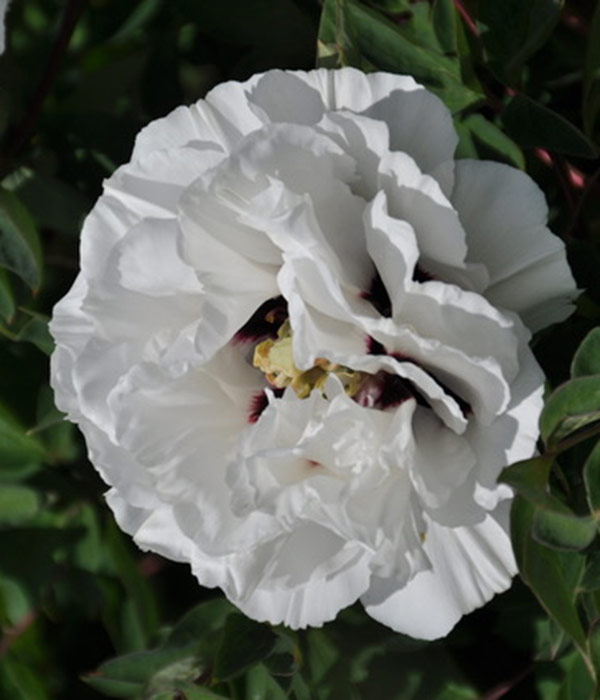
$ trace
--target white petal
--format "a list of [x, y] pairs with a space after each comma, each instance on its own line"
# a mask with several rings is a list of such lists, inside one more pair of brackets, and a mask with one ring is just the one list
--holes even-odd
[[115, 248], [119, 251], [116, 266], [120, 276], [120, 283], [124, 288], [154, 297], [184, 294], [199, 294], [201, 287], [192, 268], [181, 260], [178, 250], [179, 230], [175, 220], [164, 221], [153, 219], [148, 219], [130, 230], [128, 234]]
[[182, 233], [182, 253], [184, 260], [194, 268], [204, 289], [203, 306], [196, 341], [198, 353], [206, 360], [231, 339], [263, 302], [280, 294], [276, 283], [276, 269], [273, 265], [259, 264], [247, 258], [228, 245], [228, 241], [221, 242], [212, 235], [210, 223], [202, 220], [203, 192], [190, 187], [181, 201], [179, 220]]
[[82, 312], [81, 305], [87, 291], [87, 286], [84, 276], [80, 273], [68, 293], [55, 305], [49, 327], [50, 332], [56, 342], [56, 348], [50, 359], [51, 367], [50, 383], [55, 393], [55, 401], [58, 408], [67, 414], [71, 420], [76, 420], [79, 414], [76, 390], [73, 384], [73, 367], [77, 357], [85, 346], [92, 332], [93, 326], [91, 319]]
[[497, 478], [503, 468], [517, 461], [529, 458], [534, 455], [539, 434], [538, 420], [543, 406], [543, 396], [544, 376], [532, 353], [527, 346], [523, 346], [519, 356], [520, 372], [511, 385], [511, 401], [506, 411], [502, 414], [490, 425], [485, 427], [474, 421], [470, 424], [465, 436], [477, 456], [477, 485], [475, 495], [476, 501], [489, 510], [495, 508], [499, 500], [512, 494], [507, 486], [497, 485]]
[[265, 552], [252, 552], [255, 565], [260, 573], [258, 585], [247, 595], [238, 597], [225, 590], [229, 598], [246, 614], [254, 619], [275, 624], [282, 623], [294, 629], [304, 628], [308, 626], [319, 626], [335, 617], [340, 610], [356, 601], [368, 589], [370, 574], [368, 556], [360, 546], [345, 541], [326, 529], [312, 523], [298, 523], [294, 531], [265, 546]]
[[365, 210], [364, 219], [366, 234], [367, 249], [381, 277], [390, 298], [393, 310], [398, 310], [402, 308], [404, 294], [411, 286], [413, 272], [419, 258], [419, 251], [414, 231], [408, 222], [399, 220], [388, 215], [386, 198], [384, 192], [379, 192]]
[[443, 343], [434, 338], [421, 337], [411, 326], [399, 326], [390, 319], [382, 319], [388, 323], [372, 330], [372, 336], [385, 347], [390, 354], [395, 354], [422, 367], [469, 404], [478, 419], [485, 424], [489, 424], [494, 416], [505, 410], [510, 399], [510, 386], [501, 365], [493, 356], [481, 357], [471, 357], [459, 349]]
[[543, 193], [530, 177], [518, 170], [499, 163], [468, 160], [459, 160], [456, 165], [456, 182], [452, 199], [467, 233], [470, 261], [485, 263], [490, 275], [490, 285], [486, 292], [487, 297], [493, 304], [518, 312], [533, 332], [565, 318], [573, 310], [569, 303], [576, 293], [575, 284], [567, 263], [562, 241], [546, 228], [548, 210]]
[[218, 164], [223, 158], [223, 154], [215, 150], [201, 150], [181, 147], [176, 149], [155, 151], [144, 157], [120, 167], [104, 184], [104, 191], [111, 194], [137, 213], [140, 218], [151, 217], [172, 217], [176, 213], [179, 199], [185, 188], [207, 170]]
[[409, 222], [415, 231], [425, 269], [435, 274], [441, 274], [442, 279], [452, 282], [447, 267], [463, 268], [467, 249], [465, 233], [456, 212], [442, 191], [436, 180], [421, 171], [414, 160], [407, 153], [391, 152], [383, 157], [380, 166], [379, 184], [386, 191], [390, 216]]
[[379, 167], [381, 158], [389, 149], [389, 131], [386, 123], [350, 112], [339, 111], [326, 113], [316, 127], [317, 130], [325, 133], [337, 143], [354, 159], [357, 177], [351, 184], [352, 191], [368, 201], [374, 197], [378, 190], [377, 184]]
[[251, 109], [265, 121], [307, 125], [314, 125], [320, 120], [327, 107], [324, 102], [319, 81], [319, 71], [312, 71], [308, 73], [297, 71], [289, 71], [273, 70], [254, 78], [251, 84], [246, 84], [246, 93]]
[[151, 122], [138, 134], [131, 160], [136, 160], [156, 151], [187, 146], [212, 149], [227, 153], [243, 135], [261, 126], [261, 121], [248, 108], [242, 84], [232, 82], [220, 85], [209, 92], [205, 99], [189, 107], [181, 106], [165, 117]]
[[[275, 215], [279, 225], [282, 213], [289, 219], [293, 209], [293, 196], [285, 196], [286, 191], [297, 196], [297, 203], [309, 203], [322, 235], [352, 276], [360, 285], [366, 254], [361, 217], [365, 202], [351, 191], [350, 183], [355, 179], [355, 162], [330, 137], [300, 125], [282, 124], [269, 127], [248, 137], [223, 167], [217, 170], [213, 187], [219, 192], [226, 190], [235, 193], [236, 200], [245, 197], [249, 200], [239, 206], [247, 214], [241, 219], [256, 228], [273, 229]], [[272, 239], [285, 250], [288, 231]], [[257, 192], [255, 182], [267, 182], [266, 177], [271, 181], [263, 193]], [[274, 203], [278, 205], [278, 216], [273, 209]], [[285, 211], [280, 207], [284, 202], [286, 206]], [[282, 188], [277, 187], [277, 182], [282, 183]]]
[[[339, 70], [329, 72], [329, 88], [326, 101], [329, 110], [347, 110], [366, 114], [371, 117], [370, 110], [375, 105], [383, 105], [386, 99], [392, 96], [399, 99], [409, 96], [416, 92], [423, 91], [422, 87], [409, 76], [380, 72], [365, 73], [350, 67], [346, 67]], [[389, 125], [391, 120], [384, 120]]]
[[468, 527], [446, 528], [430, 521], [424, 546], [433, 568], [420, 572], [405, 586], [397, 589], [393, 580], [381, 581], [374, 585], [362, 599], [368, 614], [396, 631], [418, 638], [432, 640], [446, 636], [462, 616], [483, 605], [494, 595], [509, 588], [516, 569], [508, 532], [508, 511], [504, 503], [496, 513], [487, 516], [482, 523]]
[[223, 137], [223, 142], [228, 151], [232, 150], [241, 138], [262, 127], [265, 122], [264, 118], [251, 108], [248, 98], [248, 93], [256, 82], [260, 79], [260, 75], [255, 75], [246, 82], [242, 83], [231, 81], [219, 84], [207, 94], [204, 101], [199, 101], [196, 106], [204, 116], [206, 108], [210, 108], [209, 114], [217, 118]]
[[[225, 481], [226, 465], [238, 435], [248, 424], [251, 398], [265, 386], [260, 374], [240, 359], [239, 353], [234, 348], [227, 348], [210, 364], [174, 378], [153, 365], [137, 365], [121, 380], [108, 399], [117, 427], [116, 433], [118, 441], [151, 476], [155, 492], [161, 501], [174, 504], [179, 525], [205, 552], [229, 551], [240, 538], [239, 530], [243, 524], [233, 514], [229, 506], [230, 493]], [[250, 531], [248, 537], [257, 537]]]
[[421, 284], [411, 285], [412, 289], [406, 296], [403, 304], [393, 316], [399, 326], [406, 324], [424, 338], [433, 338], [450, 347], [463, 352], [473, 358], [483, 358], [492, 357], [501, 366], [503, 375], [510, 382], [516, 376], [518, 369], [518, 348], [524, 339], [515, 327], [519, 320], [497, 310], [481, 295], [462, 290], [456, 286], [435, 281], [431, 281]]
[[432, 411], [418, 407], [413, 420], [414, 430], [414, 438], [416, 446], [413, 459], [409, 463], [410, 473], [417, 492], [428, 508], [438, 508], [446, 502], [452, 492], [461, 488], [476, 463], [476, 457], [466, 438], [458, 436], [442, 424]]
[[[458, 138], [453, 126], [451, 114], [439, 98], [426, 90], [395, 91], [385, 98], [379, 100], [364, 110], [365, 115], [386, 122], [390, 131], [390, 150], [405, 152], [414, 159], [424, 173], [437, 175], [445, 193], [450, 194], [452, 183], [452, 170], [450, 165], [458, 142]], [[443, 164], [445, 168], [443, 175], [440, 168]]]

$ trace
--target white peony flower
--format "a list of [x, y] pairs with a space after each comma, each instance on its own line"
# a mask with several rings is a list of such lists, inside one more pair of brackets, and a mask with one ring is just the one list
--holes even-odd
[[427, 640], [445, 635], [462, 616], [509, 587], [516, 568], [506, 527], [511, 491], [495, 482], [503, 466], [534, 454], [544, 378], [528, 346], [531, 332], [567, 317], [575, 290], [561, 241], [546, 228], [547, 209], [543, 194], [527, 175], [499, 163], [452, 159], [457, 140], [450, 115], [440, 101], [408, 77], [349, 69], [268, 73], [218, 86], [203, 100], [150, 124], [138, 135], [131, 162], [117, 170], [83, 226], [80, 273], [70, 293], [56, 306], [51, 329], [58, 345], [51, 362], [58, 406], [83, 429], [93, 463], [111, 487], [106, 497], [120, 525], [143, 548], [189, 564], [203, 586], [217, 586], [251, 618], [298, 627], [322, 624], [359, 598], [371, 616], [398, 631]]

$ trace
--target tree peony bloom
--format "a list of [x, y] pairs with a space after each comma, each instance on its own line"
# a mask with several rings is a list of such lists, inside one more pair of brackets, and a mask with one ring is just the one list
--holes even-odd
[[84, 225], [81, 244], [81, 272], [69, 294], [56, 306], [51, 326], [58, 347], [52, 359], [52, 380], [59, 407], [82, 428], [93, 463], [111, 487], [106, 496], [119, 524], [143, 548], [189, 564], [203, 586], [218, 586], [249, 617], [298, 628], [322, 624], [359, 598], [370, 615], [395, 630], [426, 640], [444, 636], [461, 617], [509, 586], [516, 569], [506, 525], [512, 491], [495, 482], [503, 466], [534, 454], [542, 397], [543, 375], [528, 347], [531, 332], [567, 317], [575, 290], [561, 241], [546, 228], [547, 208], [542, 193], [527, 175], [499, 163], [452, 159], [457, 141], [450, 114], [438, 99], [408, 77], [349, 69], [264, 73], [244, 83], [229, 82], [216, 87], [203, 100], [148, 125], [137, 137], [131, 162], [116, 171]]

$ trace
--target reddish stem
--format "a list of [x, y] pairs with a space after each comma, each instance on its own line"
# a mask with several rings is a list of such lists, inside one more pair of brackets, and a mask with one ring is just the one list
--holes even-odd
[[26, 144], [33, 134], [44, 103], [54, 83], [64, 56], [68, 48], [73, 33], [86, 4], [86, 0], [70, 0], [64, 12], [57, 37], [46, 65], [45, 71], [32, 99], [29, 109], [11, 141], [3, 153], [2, 161], [11, 157], [20, 151], [22, 147]]
[[530, 666], [525, 669], [511, 678], [500, 683], [480, 697], [479, 700], [499, 700], [503, 697], [515, 686], [530, 674], [533, 670], [533, 666]]
[[462, 0], [453, 0], [456, 8], [458, 12], [459, 12], [468, 28], [474, 36], [479, 37], [479, 31], [476, 23], [462, 3]]

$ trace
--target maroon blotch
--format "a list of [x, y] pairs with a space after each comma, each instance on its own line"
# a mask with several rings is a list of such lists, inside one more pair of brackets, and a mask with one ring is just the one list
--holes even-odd
[[[260, 417], [262, 413], [267, 407], [269, 403], [268, 396], [264, 390], [253, 395], [249, 403], [248, 416], [248, 423], [256, 423]], [[273, 393], [277, 399], [282, 396], [284, 389], [274, 389]]]
[[413, 281], [416, 281], [422, 283], [434, 280], [434, 276], [418, 264], [414, 268], [412, 277]]
[[383, 317], [392, 317], [392, 304], [387, 290], [379, 273], [380, 272], [376, 272], [367, 291], [362, 292], [361, 297], [370, 303]]
[[283, 296], [279, 296], [267, 300], [256, 310], [250, 318], [235, 334], [233, 340], [238, 343], [252, 342], [256, 342], [262, 339], [270, 337], [275, 338], [277, 335], [277, 331], [282, 324], [288, 317], [287, 303]]

